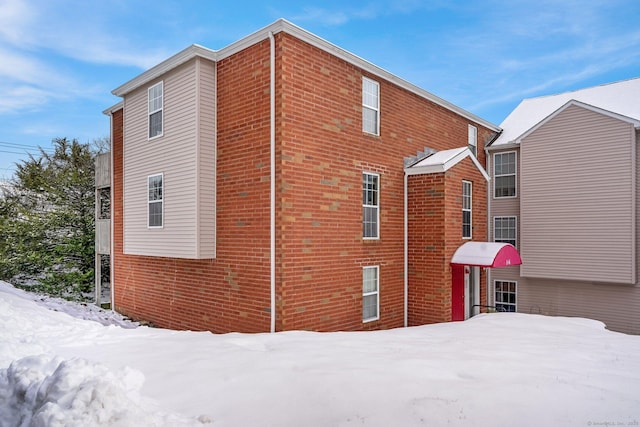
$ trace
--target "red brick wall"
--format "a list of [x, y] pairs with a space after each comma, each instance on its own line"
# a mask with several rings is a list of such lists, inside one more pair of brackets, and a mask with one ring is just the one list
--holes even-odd
[[136, 319], [143, 319], [162, 327], [197, 330], [259, 332], [269, 331], [270, 318], [269, 221], [269, 48], [267, 40], [219, 62], [217, 66], [218, 103], [217, 118], [217, 256], [215, 260], [189, 260], [169, 258], [122, 255], [122, 144], [114, 143], [114, 160], [115, 196], [119, 206], [115, 221], [115, 308]]
[[[362, 132], [362, 70], [285, 34], [280, 34], [278, 40], [282, 55], [280, 112], [278, 126], [280, 137], [281, 181], [279, 205], [282, 209], [279, 223], [283, 241], [280, 283], [283, 298], [281, 324], [284, 329], [352, 330], [399, 327], [403, 324], [404, 285], [403, 274], [403, 157], [415, 154], [426, 146], [438, 150], [466, 146], [469, 121], [437, 105], [373, 76], [368, 76], [380, 83], [381, 136], [373, 136]], [[362, 240], [362, 171], [379, 173], [381, 186], [380, 201], [381, 224], [379, 240]], [[380, 320], [362, 324], [362, 266], [380, 265]], [[441, 278], [446, 281], [448, 268], [440, 255]], [[445, 314], [439, 313], [429, 321], [447, 320]], [[485, 138], [491, 133], [480, 127], [479, 139]]]
[[409, 281], [408, 304], [408, 324], [411, 326], [429, 323], [442, 322], [451, 320], [451, 282], [448, 261], [446, 257], [446, 241], [447, 231], [445, 221], [446, 196], [445, 191], [445, 173], [414, 175], [408, 177], [407, 209], [408, 213], [408, 275]]
[[[446, 172], [446, 181], [447, 203], [446, 211], [447, 223], [446, 251], [448, 276], [449, 284], [451, 280], [449, 263], [453, 255], [460, 245], [468, 241], [461, 238], [462, 231], [462, 180], [472, 181], [472, 241], [487, 241], [488, 236], [487, 229], [487, 198], [488, 182], [468, 157], [457, 165]], [[480, 304], [487, 305], [486, 290], [486, 269], [480, 268]]]
[[[468, 240], [462, 238], [462, 180], [472, 181], [472, 241], [487, 241], [487, 182], [470, 158], [466, 158], [454, 167], [443, 173], [408, 176], [409, 259], [409, 325], [451, 321], [451, 272], [450, 261], [456, 250]], [[486, 272], [481, 269], [480, 284], [480, 303], [486, 305]]]
[[[469, 121], [445, 109], [371, 75], [381, 86], [381, 136], [374, 136], [362, 133], [361, 70], [284, 32], [276, 36], [277, 218], [277, 329], [354, 330], [398, 327], [403, 325], [403, 158], [429, 147], [437, 150], [466, 146]], [[122, 212], [115, 220], [115, 306], [121, 312], [168, 328], [255, 332], [269, 330], [269, 43], [268, 39], [218, 62], [217, 239], [216, 260], [186, 260], [122, 255]], [[380, 173], [380, 240], [362, 240], [362, 171]], [[380, 320], [362, 324], [362, 266], [380, 265]], [[114, 143], [116, 200], [122, 200], [122, 147]], [[423, 322], [447, 320], [445, 294], [439, 303], [430, 305], [437, 313]], [[479, 153], [490, 131], [479, 127]], [[440, 262], [441, 278], [446, 281], [448, 263]], [[450, 246], [439, 240], [443, 256]]]

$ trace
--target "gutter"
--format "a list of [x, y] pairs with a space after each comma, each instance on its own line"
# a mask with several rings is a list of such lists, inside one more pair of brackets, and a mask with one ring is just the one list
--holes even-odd
[[275, 158], [275, 41], [272, 31], [268, 33], [270, 44], [270, 284], [271, 302], [270, 309], [271, 315], [270, 332], [273, 333], [277, 330], [275, 326], [276, 314], [276, 262], [275, 258], [276, 254], [275, 235], [276, 230], [275, 215], [275, 202], [276, 192], [275, 181], [276, 177], [275, 168], [276, 163]]

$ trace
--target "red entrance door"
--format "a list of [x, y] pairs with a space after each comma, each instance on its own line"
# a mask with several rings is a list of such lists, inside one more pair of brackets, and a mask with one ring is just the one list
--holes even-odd
[[451, 300], [452, 308], [452, 321], [463, 321], [465, 317], [464, 278], [465, 265], [454, 264], [452, 267], [452, 302]]

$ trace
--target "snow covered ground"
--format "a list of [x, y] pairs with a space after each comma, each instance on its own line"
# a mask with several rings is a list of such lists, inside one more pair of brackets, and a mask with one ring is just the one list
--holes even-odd
[[0, 281], [0, 426], [348, 426], [352, 425], [381, 426], [447, 425], [482, 426], [553, 426], [640, 425], [640, 337], [606, 331], [601, 323], [592, 320], [503, 313], [477, 316], [469, 321], [376, 332], [244, 334], [215, 335], [203, 332], [181, 332], [140, 327], [112, 313], [24, 293]]

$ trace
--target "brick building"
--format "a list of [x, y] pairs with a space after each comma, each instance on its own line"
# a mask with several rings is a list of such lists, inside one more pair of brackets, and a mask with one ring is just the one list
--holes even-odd
[[[105, 112], [112, 118], [112, 228], [112, 307], [118, 311], [163, 327], [200, 330], [256, 332], [302, 329], [326, 331], [380, 329], [452, 320], [451, 256], [465, 241], [487, 241], [487, 182], [484, 148], [501, 129], [282, 19], [222, 49], [216, 51], [193, 45], [112, 91], [124, 100]], [[472, 315], [472, 305], [487, 304], [485, 271], [468, 268], [469, 295], [464, 316]]]

